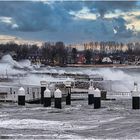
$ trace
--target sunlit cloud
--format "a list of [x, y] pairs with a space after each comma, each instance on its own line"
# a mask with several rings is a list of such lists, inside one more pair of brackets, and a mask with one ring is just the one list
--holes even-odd
[[12, 24], [12, 28], [15, 29], [19, 27], [16, 23], [14, 24]]
[[11, 24], [12, 22], [12, 18], [10, 17], [5, 17], [1, 16], [0, 18], [0, 22], [6, 23], [7, 24]]
[[9, 26], [13, 29], [19, 28], [18, 27], [18, 26], [15, 22], [12, 17], [7, 17], [1, 16], [0, 19], [0, 23], [2, 23]]
[[126, 20], [126, 24], [127, 28], [132, 29], [136, 31], [140, 31], [140, 19], [135, 18], [138, 16], [140, 16], [140, 11], [138, 10], [133, 11], [123, 12], [118, 10], [115, 12], [110, 12], [106, 14], [105, 14], [104, 18], [109, 19], [117, 18], [121, 17]]
[[70, 11], [69, 14], [73, 16], [74, 16], [75, 19], [83, 19], [92, 20], [96, 20], [96, 14], [90, 12], [90, 11], [87, 7], [83, 7], [80, 11]]

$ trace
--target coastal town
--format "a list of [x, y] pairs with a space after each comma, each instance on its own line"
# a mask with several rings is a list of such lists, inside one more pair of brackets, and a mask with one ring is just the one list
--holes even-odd
[[10, 54], [13, 58], [14, 59], [18, 61], [24, 59], [29, 59], [32, 63], [33, 64], [45, 65], [58, 66], [85, 66], [89, 65], [89, 66], [110, 64], [110, 66], [125, 65], [140, 65], [140, 44], [139, 42], [127, 43], [120, 43], [112, 41], [109, 42], [92, 42], [77, 44], [65, 44], [62, 42], [43, 42], [39, 45], [35, 43], [29, 44], [28, 42], [24, 43], [19, 43], [13, 42], [1, 43], [0, 41], [0, 57], [1, 57], [7, 54]]

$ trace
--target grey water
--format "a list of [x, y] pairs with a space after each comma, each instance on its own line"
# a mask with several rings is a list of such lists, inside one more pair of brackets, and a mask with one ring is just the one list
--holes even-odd
[[131, 110], [131, 100], [124, 100], [119, 99], [114, 101], [102, 101], [102, 109], [93, 109], [93, 106], [88, 106], [86, 100], [80, 101], [72, 101], [72, 106], [66, 106], [64, 102], [61, 109], [55, 109], [53, 106], [49, 108], [45, 108], [40, 105], [32, 105], [26, 104], [26, 107], [21, 107], [16, 104], [0, 104], [0, 138], [3, 139], [62, 139], [140, 139], [140, 110]]
[[[102, 109], [96, 109], [92, 106], [88, 106], [86, 100], [78, 101], [72, 101], [72, 106], [66, 106], [64, 102], [61, 110], [59, 109], [55, 109], [53, 103], [51, 108], [45, 108], [41, 105], [37, 104], [31, 105], [27, 103], [25, 107], [21, 107], [14, 103], [0, 103], [0, 139], [57, 139], [120, 139], [140, 139], [140, 110], [132, 110], [132, 103], [131, 99], [118, 99], [114, 101], [102, 101]], [[46, 67], [42, 69], [36, 70], [31, 68], [29, 71], [22, 69], [16, 69], [12, 66], [16, 64], [9, 64], [1, 64], [0, 74], [4, 74], [6, 69], [8, 68], [8, 75], [17, 74], [26, 74], [26, 77], [20, 77], [20, 82], [23, 84], [40, 84], [40, 80], [44, 78], [48, 81], [52, 81], [56, 79], [48, 75], [43, 74], [40, 76], [32, 72], [40, 71], [45, 72], [45, 71], [63, 73], [75, 73], [92, 75], [93, 74], [98, 74], [104, 77], [104, 80], [110, 80], [114, 91], [126, 91], [130, 92], [133, 88], [134, 82], [137, 82], [140, 88], [140, 67], [116, 68], [84, 68], [80, 67], [78, 68], [68, 67], [64, 68], [58, 67]], [[11, 83], [12, 82], [0, 84], [10, 84], [18, 82], [19, 78]]]

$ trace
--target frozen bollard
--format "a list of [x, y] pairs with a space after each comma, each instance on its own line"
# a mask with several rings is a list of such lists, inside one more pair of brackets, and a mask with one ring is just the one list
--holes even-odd
[[41, 87], [41, 104], [45, 103], [44, 102], [44, 92], [46, 88], [47, 82], [45, 81], [40, 81]]
[[51, 105], [51, 92], [47, 87], [46, 90], [44, 92], [44, 107], [50, 107]]
[[71, 105], [71, 79], [69, 78], [67, 78], [64, 84], [65, 84], [65, 86], [67, 90], [66, 103], [66, 105]]
[[18, 94], [18, 105], [23, 105], [24, 107], [25, 103], [25, 90], [22, 86], [20, 89], [19, 87]]
[[94, 90], [93, 86], [90, 86], [88, 90], [88, 105], [92, 105], [94, 102]]
[[66, 101], [66, 105], [71, 105], [71, 88], [67, 88], [68, 94], [67, 92]]
[[61, 103], [62, 99], [62, 92], [58, 89], [54, 92], [54, 96], [55, 100], [54, 98], [55, 102], [55, 108], [57, 108], [61, 109], [62, 107]]
[[106, 90], [102, 90], [101, 93], [101, 100], [106, 100], [107, 91]]
[[94, 92], [94, 109], [97, 109], [101, 107], [101, 92], [97, 87]]
[[140, 109], [140, 92], [138, 92], [138, 88], [137, 83], [134, 83], [134, 90], [132, 92], [132, 109]]

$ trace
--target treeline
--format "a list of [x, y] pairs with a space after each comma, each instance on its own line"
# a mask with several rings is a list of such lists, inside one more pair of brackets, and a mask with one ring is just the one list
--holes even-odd
[[128, 48], [127, 52], [126, 53], [130, 55], [140, 55], [140, 43], [138, 42], [134, 43], [129, 43], [127, 44]]
[[113, 50], [112, 52], [114, 53], [124, 51], [124, 53], [127, 52], [129, 54], [139, 54], [140, 52], [140, 44], [139, 42], [131, 43], [126, 43], [111, 41], [105, 41], [107, 42], [102, 41], [100, 42], [92, 42], [84, 43], [84, 49], [94, 48], [92, 49], [99, 47], [100, 45], [100, 52], [98, 49], [98, 52], [103, 53], [101, 52], [106, 53], [106, 48], [110, 48], [108, 49]]
[[111, 46], [115, 48], [116, 47], [121, 46], [122, 48], [125, 44], [121, 42], [109, 41], [103, 42], [105, 41], [100, 41], [102, 42], [94, 42], [84, 43], [84, 46], [88, 45], [93, 46], [102, 46], [100, 47], [110, 46], [111, 48]]
[[132, 42], [128, 43], [125, 43], [113, 41], [107, 41], [103, 42], [105, 41], [95, 42], [97, 41], [93, 42], [84, 43], [85, 47], [86, 45], [97, 46], [104, 46], [102, 47], [107, 46], [111, 46], [115, 48], [115, 47], [122, 46], [122, 47], [126, 45], [127, 46], [131, 48], [136, 47], [134, 48], [140, 47], [140, 43], [139, 42], [131, 43]]
[[[1, 57], [6, 54], [11, 54], [13, 58], [17, 60], [18, 61], [24, 59], [31, 59], [33, 61], [37, 61], [39, 60], [43, 62], [44, 63], [51, 64], [58, 63], [63, 65], [63, 64], [67, 63], [67, 57], [70, 50], [67, 46], [66, 48], [65, 45], [63, 42], [57, 42], [53, 44], [49, 43], [45, 43], [40, 47], [39, 47], [36, 45], [29, 45], [25, 44], [23, 45], [19, 45], [14, 43], [0, 44], [0, 55]], [[75, 60], [75, 53], [73, 56]], [[77, 50], [76, 51], [77, 53]]]
[[66, 64], [67, 62], [68, 48], [66, 48], [63, 42], [56, 42], [55, 44], [45, 43], [40, 50], [42, 58], [43, 57], [46, 61], [47, 59], [47, 62], [52, 64], [57, 63], [61, 65]]
[[13, 43], [8, 43], [6, 44], [0, 44], [0, 50], [1, 56], [4, 54], [10, 54], [17, 60], [25, 59], [28, 58], [28, 57], [31, 53], [38, 54], [40, 50], [36, 45], [31, 45], [23, 44], [25, 45], [20, 45]]
[[[29, 44], [19, 45], [14, 43], [0, 44], [0, 53], [1, 57], [5, 54], [10, 54], [18, 61], [24, 59], [31, 59], [31, 61], [41, 61], [41, 63], [48, 64], [52, 64], [52, 65], [56, 64], [60, 65], [64, 65], [68, 63], [73, 63], [73, 64], [77, 63], [77, 58], [79, 54], [81, 56], [86, 59], [85, 60], [84, 63], [86, 64], [90, 64], [93, 58], [98, 56], [101, 58], [105, 57], [103, 56], [115, 55], [113, 56], [126, 54], [129, 55], [140, 55], [140, 43], [134, 43], [136, 44], [130, 43], [128, 45], [128, 49], [126, 52], [120, 51], [110, 54], [106, 54], [106, 52], [98, 53], [98, 54], [92, 50], [91, 49], [87, 50], [79, 51], [75, 48], [64, 46], [66, 45], [62, 42], [57, 42], [55, 43], [45, 43], [40, 47], [39, 47], [36, 45], [27, 45]], [[101, 59], [98, 60], [101, 61]]]

